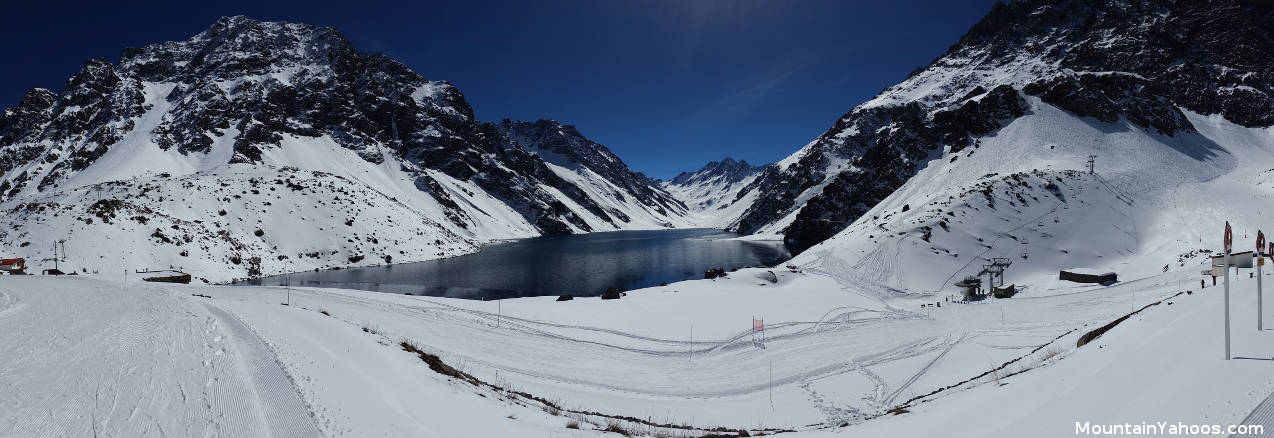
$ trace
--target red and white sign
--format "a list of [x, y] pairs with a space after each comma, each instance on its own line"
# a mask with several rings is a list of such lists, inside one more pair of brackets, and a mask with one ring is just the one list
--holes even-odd
[[1256, 252], [1259, 255], [1262, 249], [1266, 248], [1266, 243], [1265, 238], [1262, 231], [1258, 230]]
[[1228, 221], [1226, 221], [1225, 226], [1223, 245], [1224, 251], [1228, 253], [1232, 250], [1232, 230], [1230, 225]]
[[763, 320], [753, 319], [753, 326], [754, 332], [757, 331], [763, 331], [764, 329], [764, 325]]

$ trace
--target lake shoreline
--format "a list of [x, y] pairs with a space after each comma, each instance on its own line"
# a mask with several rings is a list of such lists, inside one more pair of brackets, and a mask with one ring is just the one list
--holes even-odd
[[596, 296], [611, 287], [627, 290], [698, 278], [707, 270], [774, 266], [792, 257], [781, 242], [768, 239], [741, 239], [742, 235], [715, 228], [674, 228], [650, 230], [627, 230], [496, 240], [483, 245], [476, 252], [422, 261], [292, 272], [229, 282], [229, 286], [296, 286], [358, 289], [377, 292], [476, 299], [498, 299], [514, 297], [554, 295]]

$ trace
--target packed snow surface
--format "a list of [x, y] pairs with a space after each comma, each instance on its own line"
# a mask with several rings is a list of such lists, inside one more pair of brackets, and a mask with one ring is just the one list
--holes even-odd
[[[178, 285], [139, 282], [132, 276], [0, 276], [0, 423], [7, 436], [28, 436], [42, 432], [73, 436], [249, 435], [336, 436], [592, 436], [613, 423], [641, 433], [682, 432], [607, 416], [694, 428], [694, 436], [710, 428], [792, 430], [784, 435], [926, 436], [958, 430], [955, 436], [1070, 436], [1075, 421], [1112, 422], [1166, 420], [1205, 424], [1237, 423], [1274, 388], [1274, 361], [1260, 359], [1274, 355], [1274, 334], [1255, 330], [1255, 281], [1244, 275], [1232, 280], [1234, 360], [1223, 360], [1221, 287], [1195, 288], [1193, 268], [1131, 279], [1110, 287], [1087, 285], [964, 304], [948, 303], [943, 296], [883, 295], [864, 283], [844, 283], [822, 274], [781, 269], [744, 269], [717, 280], [684, 282], [628, 292], [621, 300], [584, 298], [563, 302], [543, 297], [486, 302], [344, 290]], [[406, 340], [459, 370], [498, 387], [478, 386], [440, 374], [399, 344]], [[1075, 347], [1078, 336], [1149, 304], [1147, 308], [1082, 348]], [[753, 333], [753, 319], [763, 320], [765, 332]], [[910, 412], [895, 416], [887, 413], [900, 405]], [[996, 415], [978, 415], [996, 405]]]

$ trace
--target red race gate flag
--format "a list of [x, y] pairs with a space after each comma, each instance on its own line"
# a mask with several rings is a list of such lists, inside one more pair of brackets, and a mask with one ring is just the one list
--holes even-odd
[[753, 327], [754, 331], [763, 331], [764, 329], [764, 325], [763, 320], [753, 319]]

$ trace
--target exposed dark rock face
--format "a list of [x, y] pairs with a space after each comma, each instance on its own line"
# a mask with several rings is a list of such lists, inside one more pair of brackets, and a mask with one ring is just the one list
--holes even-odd
[[[783, 165], [772, 165], [744, 191], [759, 190], [757, 201], [731, 229], [746, 233], [764, 231], [784, 233], [791, 248], [799, 252], [839, 232], [903, 184], [928, 160], [953, 156], [1030, 111], [1027, 96], [1100, 123], [1127, 123], [1163, 135], [1195, 132], [1181, 108], [1204, 114], [1220, 114], [1236, 124], [1252, 127], [1274, 125], [1274, 3], [1248, 0], [1188, 1], [1166, 0], [1030, 0], [997, 5], [944, 55], [840, 118], [830, 129]], [[793, 213], [795, 219], [784, 225], [781, 219]]]
[[1143, 128], [1153, 128], [1160, 133], [1170, 136], [1177, 132], [1195, 132], [1195, 128], [1189, 122], [1184, 114], [1166, 97], [1154, 93], [1149, 82], [1134, 76], [1124, 75], [1103, 75], [1084, 74], [1076, 76], [1066, 76], [1028, 84], [1023, 88], [1026, 93], [1039, 96], [1042, 100], [1078, 115], [1109, 123], [1118, 121], [1121, 116]]
[[219, 140], [232, 145], [229, 163], [266, 164], [268, 154], [288, 139], [314, 141], [326, 136], [370, 163], [395, 162], [403, 170], [417, 175], [417, 187], [436, 197], [450, 222], [466, 227], [478, 220], [461, 209], [461, 201], [425, 172], [434, 169], [460, 181], [469, 181], [514, 209], [543, 233], [552, 234], [594, 228], [546, 187], [552, 187], [603, 221], [620, 226], [629, 221], [628, 215], [608, 207], [546, 166], [541, 150], [597, 172], [623, 190], [608, 195], [633, 200], [660, 215], [683, 215], [685, 208], [651, 180], [630, 170], [606, 148], [581, 136], [574, 128], [551, 121], [486, 123], [474, 120], [472, 109], [458, 89], [446, 82], [427, 80], [402, 64], [379, 53], [360, 53], [334, 29], [301, 24], [263, 22], [243, 17], [225, 17], [191, 39], [123, 50], [118, 65], [93, 59], [57, 94], [41, 89], [31, 90], [18, 106], [0, 116], [0, 198], [16, 197], [34, 180], [42, 193], [88, 167], [125, 138], [185, 155], [210, 154]]
[[[933, 123], [942, 134], [941, 141], [949, 146], [952, 153], [961, 151], [971, 143], [972, 139], [988, 134], [1001, 127], [1002, 121], [1022, 116], [1025, 112], [1025, 102], [1013, 87], [1008, 85], [1000, 85], [986, 94], [980, 86], [973, 91], [963, 104], [952, 108], [938, 111], [933, 114]], [[971, 100], [979, 96], [981, 100]]]
[[[1174, 103], [1204, 114], [1221, 114], [1231, 121], [1246, 126], [1271, 126], [1274, 121], [1274, 3], [1258, 0], [1181, 1], [1177, 0], [1119, 0], [1105, 1], [1049, 0], [997, 4], [948, 54], [972, 48], [984, 48], [991, 57], [1006, 58], [1022, 53], [1052, 62], [1073, 72], [1127, 72], [1144, 78], [1150, 94], [1162, 96]], [[1052, 47], [1031, 47], [1032, 41], [1054, 40]]]
[[[523, 122], [504, 119], [499, 128], [519, 147], [536, 154], [545, 161], [575, 171], [587, 169], [620, 187], [622, 192], [612, 194], [618, 198], [632, 197], [659, 214], [684, 213], [687, 207], [666, 192], [658, 189], [658, 182], [640, 173], [632, 171], [606, 147], [585, 137], [573, 126], [561, 124], [555, 121], [542, 119], [535, 122]], [[620, 211], [597, 211], [596, 215], [624, 223], [630, 220]]]

